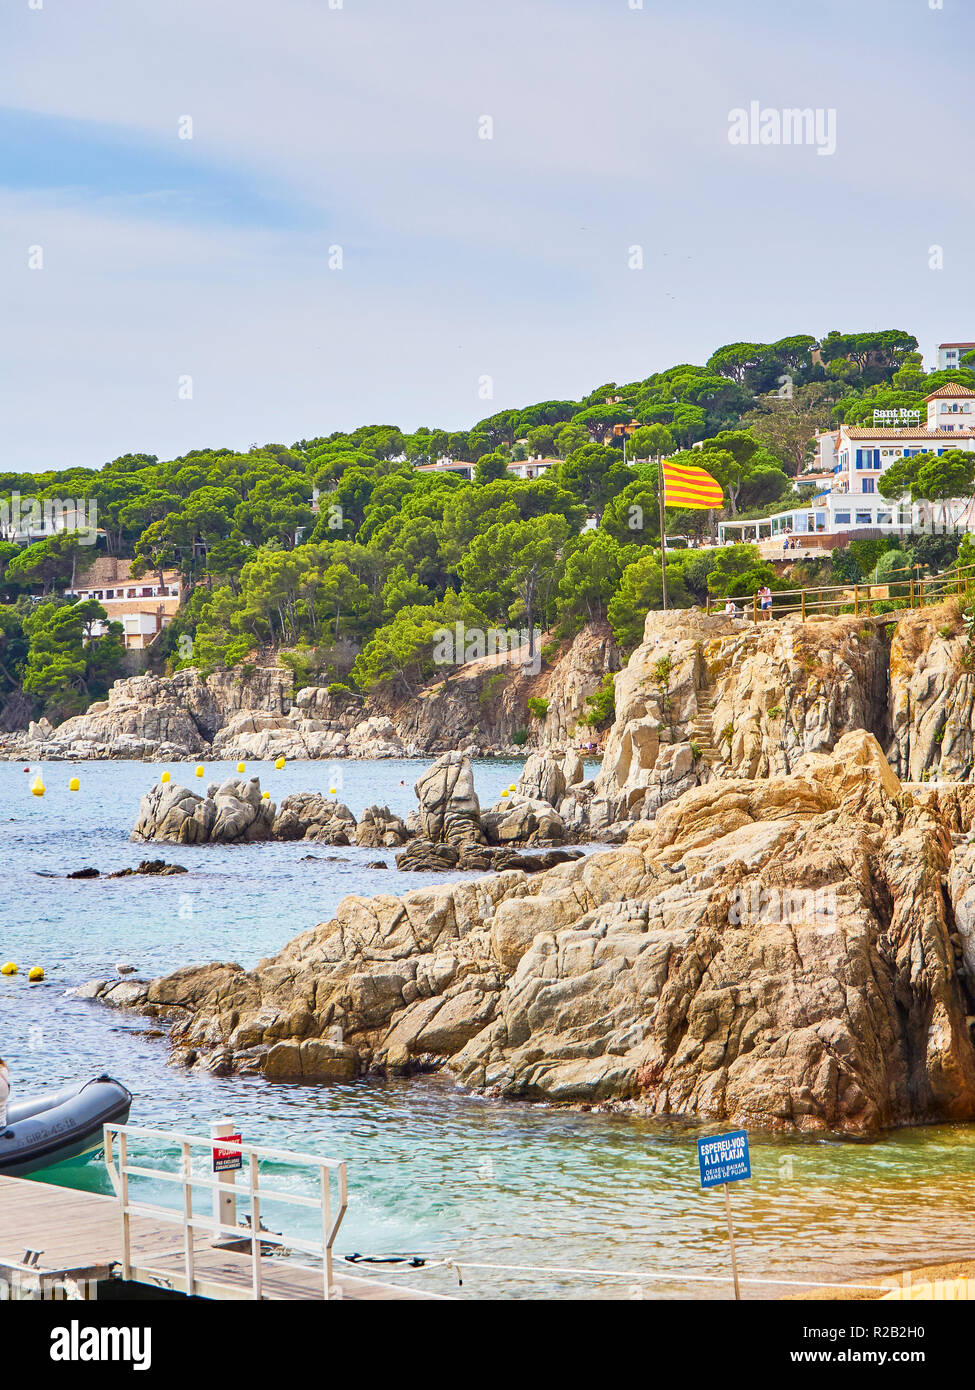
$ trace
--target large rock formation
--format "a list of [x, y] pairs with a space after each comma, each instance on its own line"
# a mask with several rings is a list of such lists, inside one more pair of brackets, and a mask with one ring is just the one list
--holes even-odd
[[186, 844], [250, 842], [271, 839], [275, 815], [275, 804], [262, 797], [259, 780], [255, 778], [248, 781], [229, 779], [222, 784], [209, 784], [205, 798], [176, 784], [158, 784], [141, 799], [138, 819], [130, 838], [135, 841], [156, 841]]
[[971, 778], [975, 767], [975, 653], [956, 600], [908, 614], [898, 624], [892, 638], [890, 656], [890, 739], [887, 758], [903, 781], [964, 780]]
[[[464, 1085], [504, 1096], [574, 1102], [631, 1102], [657, 1114], [675, 1113], [755, 1126], [864, 1132], [891, 1125], [975, 1118], [975, 1056], [969, 1026], [974, 991], [969, 966], [975, 849], [969, 839], [971, 799], [902, 789], [872, 735], [858, 731], [840, 737], [833, 752], [800, 756], [790, 775], [709, 781], [635, 825], [628, 843], [528, 878], [519, 870], [396, 897], [345, 898], [332, 920], [310, 930], [252, 971], [222, 964], [188, 969], [128, 991], [124, 1002], [170, 1019], [176, 1060], [209, 1068], [302, 1079], [448, 1065]], [[87, 991], [111, 998], [119, 986], [102, 984]]]
[[170, 678], [146, 674], [116, 681], [105, 700], [91, 705], [86, 713], [67, 720], [53, 730], [46, 720], [31, 726], [26, 736], [8, 736], [2, 756], [44, 761], [91, 758], [152, 759], [178, 760], [206, 754], [217, 731], [243, 709], [256, 718], [281, 716], [290, 704], [290, 673], [274, 668], [258, 668], [248, 675], [232, 671], [217, 672], [204, 679], [195, 669], [183, 669]]
[[419, 779], [413, 788], [420, 804], [417, 814], [417, 829], [422, 838], [434, 843], [448, 843], [458, 845], [484, 842], [479, 801], [474, 786], [473, 770], [469, 759], [457, 751], [443, 754]]
[[273, 820], [272, 833], [274, 838], [284, 840], [310, 840], [335, 845], [350, 845], [355, 841], [357, 826], [355, 816], [345, 804], [317, 793], [295, 793], [283, 799], [279, 813]]
[[644, 639], [616, 680], [616, 720], [608, 737], [602, 769], [591, 800], [590, 823], [594, 828], [621, 820], [651, 818], [667, 803], [715, 776], [753, 779], [788, 773], [805, 753], [831, 750], [844, 733], [862, 728], [886, 738], [887, 652], [885, 633], [855, 617], [753, 623], [694, 610], [647, 614]]

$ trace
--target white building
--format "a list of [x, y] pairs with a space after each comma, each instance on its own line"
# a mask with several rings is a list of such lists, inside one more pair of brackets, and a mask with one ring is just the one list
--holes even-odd
[[[122, 623], [125, 647], [131, 650], [145, 650], [172, 620], [179, 608], [182, 596], [182, 582], [177, 571], [164, 571], [162, 585], [157, 574], [151, 572], [135, 580], [131, 574], [132, 561], [109, 556], [99, 556], [64, 594], [79, 601], [94, 599], [104, 607], [109, 620]], [[93, 626], [93, 635], [100, 636], [105, 630], [105, 624], [98, 623]]]
[[971, 342], [939, 343], [937, 366], [939, 370], [955, 368], [962, 368], [966, 365], [961, 360], [967, 352], [975, 350], [975, 343]]
[[513, 461], [508, 463], [508, 471], [523, 480], [533, 480], [544, 477], [551, 468], [558, 466], [561, 461], [556, 458], [538, 456], [521, 461]]
[[[926, 424], [897, 412], [877, 412], [879, 417], [896, 416], [898, 423], [881, 418], [872, 426], [841, 425], [837, 430], [817, 436], [816, 475], [832, 478], [810, 502], [759, 520], [718, 523], [719, 541], [760, 540], [777, 542], [781, 548], [786, 539], [802, 548], [828, 548], [845, 542], [852, 533], [903, 533], [917, 530], [923, 524], [921, 507], [888, 502], [878, 491], [878, 480], [884, 471], [902, 458], [929, 452], [942, 454], [949, 450], [975, 451], [975, 390], [953, 383], [926, 398]], [[975, 507], [969, 497], [950, 503], [945, 520], [975, 532]]]

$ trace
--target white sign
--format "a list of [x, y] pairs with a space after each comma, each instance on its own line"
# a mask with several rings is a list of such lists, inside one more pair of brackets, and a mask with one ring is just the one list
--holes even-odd
[[873, 414], [874, 424], [920, 424], [920, 410], [900, 409], [886, 410], [874, 409]]

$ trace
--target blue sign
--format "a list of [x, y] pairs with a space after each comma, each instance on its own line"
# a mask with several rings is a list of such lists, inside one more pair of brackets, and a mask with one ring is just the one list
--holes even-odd
[[743, 1130], [697, 1140], [701, 1184], [704, 1189], [730, 1182], [750, 1178], [751, 1174], [747, 1132]]

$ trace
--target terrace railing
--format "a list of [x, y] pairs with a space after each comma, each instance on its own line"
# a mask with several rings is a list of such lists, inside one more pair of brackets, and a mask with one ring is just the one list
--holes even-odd
[[[858, 615], [876, 616], [873, 609], [881, 603], [886, 606], [878, 611], [895, 622], [899, 612], [940, 602], [949, 597], [958, 596], [964, 601], [975, 593], [975, 563], [934, 576], [922, 576], [922, 566], [905, 567], [890, 573], [882, 584], [865, 582], [830, 586], [812, 585], [790, 590], [773, 590], [771, 616], [778, 619], [795, 613], [803, 621], [812, 616], [846, 612]], [[756, 593], [747, 598], [734, 600], [757, 622], [761, 613], [759, 599]], [[709, 614], [722, 612], [727, 599], [708, 596], [705, 608]]]

